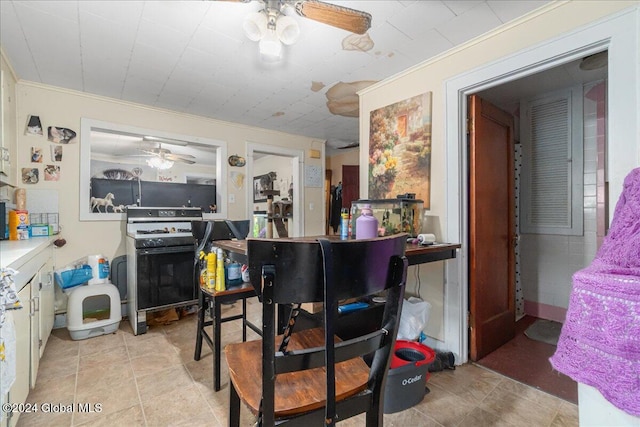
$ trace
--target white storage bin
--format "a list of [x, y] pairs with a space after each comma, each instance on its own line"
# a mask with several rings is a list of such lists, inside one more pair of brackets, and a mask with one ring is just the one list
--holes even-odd
[[67, 328], [73, 340], [80, 340], [116, 332], [121, 320], [121, 304], [119, 290], [112, 284], [106, 283], [104, 284], [84, 285], [71, 289], [68, 296], [67, 315]]

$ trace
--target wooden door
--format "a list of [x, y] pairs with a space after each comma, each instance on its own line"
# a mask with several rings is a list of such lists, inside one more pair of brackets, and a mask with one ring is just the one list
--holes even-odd
[[476, 96], [470, 96], [468, 109], [469, 127], [469, 304], [470, 360], [478, 360], [515, 337], [515, 272], [514, 239], [515, 235], [514, 160], [513, 117], [507, 113]]
[[342, 207], [349, 209], [351, 208], [351, 202], [359, 199], [359, 165], [343, 165], [342, 168]]

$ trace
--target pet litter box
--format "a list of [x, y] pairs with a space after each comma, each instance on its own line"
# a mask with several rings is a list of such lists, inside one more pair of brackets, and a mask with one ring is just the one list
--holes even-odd
[[105, 283], [104, 284], [84, 285], [70, 290], [68, 297], [67, 320], [67, 328], [73, 340], [81, 340], [105, 334], [115, 333], [119, 327], [121, 319], [121, 304], [119, 291], [113, 284]]

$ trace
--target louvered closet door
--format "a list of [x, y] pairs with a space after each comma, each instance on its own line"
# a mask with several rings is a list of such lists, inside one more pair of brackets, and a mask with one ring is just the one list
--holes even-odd
[[581, 235], [583, 231], [582, 205], [583, 201], [582, 120], [582, 101], [580, 87], [544, 95], [521, 103], [521, 118], [523, 155], [521, 221], [520, 225], [522, 233], [575, 235]]

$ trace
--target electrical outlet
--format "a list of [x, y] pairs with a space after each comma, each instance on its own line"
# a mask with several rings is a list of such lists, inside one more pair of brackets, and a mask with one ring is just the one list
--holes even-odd
[[230, 194], [229, 193], [228, 198], [229, 203], [235, 203], [235, 194]]

